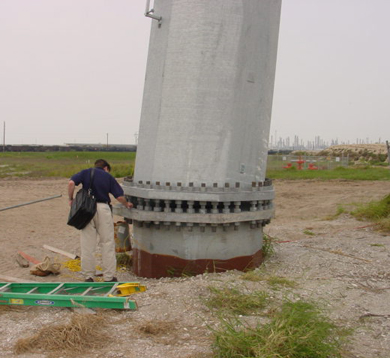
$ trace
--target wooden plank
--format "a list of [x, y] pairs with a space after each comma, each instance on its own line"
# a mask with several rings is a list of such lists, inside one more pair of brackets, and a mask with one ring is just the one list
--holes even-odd
[[24, 283], [36, 283], [36, 281], [34, 281], [23, 279], [13, 277], [4, 275], [0, 275], [0, 280], [3, 281], [7, 282]]
[[19, 256], [20, 255], [30, 262], [34, 264], [38, 264], [42, 262], [29, 255], [21, 251], [18, 251]]
[[44, 248], [50, 251], [61, 254], [62, 255], [68, 257], [72, 259], [76, 259], [80, 257], [76, 255], [60, 249], [47, 245], [43, 245]]

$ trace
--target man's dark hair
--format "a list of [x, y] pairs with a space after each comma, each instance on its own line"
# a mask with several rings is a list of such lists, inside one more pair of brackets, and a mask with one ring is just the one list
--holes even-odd
[[99, 159], [95, 161], [95, 167], [104, 169], [103, 168], [107, 167], [108, 171], [111, 171], [111, 167], [109, 163], [105, 160], [103, 159]]

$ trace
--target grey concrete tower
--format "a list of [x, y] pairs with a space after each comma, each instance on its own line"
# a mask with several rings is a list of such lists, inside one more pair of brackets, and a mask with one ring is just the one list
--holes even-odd
[[131, 210], [116, 208], [115, 213], [133, 221], [134, 227], [133, 256], [135, 274], [146, 277], [159, 277], [255, 267], [261, 263], [263, 227], [272, 217], [274, 192], [271, 182], [265, 178], [267, 152], [275, 71], [281, 0], [156, 0], [153, 16], [161, 20], [153, 20], [149, 50], [134, 178], [124, 181], [124, 192], [136, 206]]

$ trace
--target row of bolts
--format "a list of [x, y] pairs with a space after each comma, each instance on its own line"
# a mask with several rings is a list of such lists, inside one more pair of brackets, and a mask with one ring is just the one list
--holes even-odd
[[[160, 212], [162, 211], [161, 202], [162, 200], [153, 200], [149, 199], [137, 198], [138, 204], [137, 202], [136, 209], [139, 210]], [[250, 201], [250, 205], [249, 212], [258, 211], [271, 209], [273, 205], [272, 201], [268, 200], [264, 200], [262, 201]], [[183, 200], [163, 200], [165, 205], [164, 212], [171, 212], [173, 211], [170, 206], [173, 201], [175, 204], [174, 213], [183, 213]], [[241, 201], [233, 202], [234, 207], [232, 212], [230, 206], [231, 206], [231, 202], [223, 202], [223, 213], [231, 213], [231, 212], [237, 213], [241, 213]], [[196, 201], [186, 201], [187, 204], [186, 213], [190, 214], [195, 213], [194, 205]], [[199, 209], [199, 214], [207, 214], [207, 209], [206, 207], [208, 202], [204, 201], [199, 201], [200, 208]], [[211, 213], [214, 214], [218, 214], [219, 212], [218, 206], [220, 202], [210, 202], [212, 206]], [[154, 207], [151, 206], [151, 201], [155, 202], [154, 203]]]
[[[181, 182], [178, 182], [175, 188], [177, 190], [181, 190], [182, 188], [192, 190], [198, 190], [205, 191], [209, 189], [214, 189], [218, 188], [218, 183], [213, 183], [213, 187], [206, 187], [206, 183], [202, 183], [200, 188], [194, 186], [194, 183], [189, 183], [189, 187], [183, 187]], [[272, 179], [267, 179], [263, 182], [252, 182], [252, 190], [258, 190], [264, 186], [268, 186], [272, 185]], [[143, 187], [152, 188], [152, 185], [150, 181], [145, 181], [145, 185], [141, 179], [135, 186]], [[158, 180], [155, 185], [156, 189], [160, 189], [165, 184], [161, 184]], [[170, 182], [166, 182], [164, 187], [172, 188]], [[226, 189], [230, 189], [230, 183], [225, 183], [224, 188]], [[235, 188], [238, 189], [240, 188], [240, 182], [235, 183]], [[132, 183], [135, 183], [131, 180], [128, 180]]]
[[[234, 230], [238, 230], [239, 226], [240, 226], [240, 222], [236, 222], [232, 223], [212, 224], [199, 223], [200, 231], [204, 233], [206, 226], [210, 226], [213, 232], [216, 232], [218, 226], [222, 226], [223, 230], [226, 231], [229, 226], [233, 224]], [[194, 223], [169, 222], [165, 221], [161, 223], [168, 229], [169, 230], [171, 225], [175, 225], [178, 232], [183, 226], [183, 225], [187, 227], [188, 231], [193, 231]], [[269, 219], [265, 220], [250, 221], [250, 228], [252, 229], [261, 227], [269, 223], [270, 221]], [[140, 221], [134, 221], [134, 225], [142, 227], [145, 223], [146, 228], [151, 226], [152, 222], [148, 221], [144, 222]], [[161, 222], [159, 221], [154, 221], [153, 223], [157, 229], [159, 229]]]

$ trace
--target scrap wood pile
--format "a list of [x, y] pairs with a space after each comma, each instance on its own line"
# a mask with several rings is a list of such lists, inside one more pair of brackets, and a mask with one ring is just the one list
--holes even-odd
[[[59, 262], [61, 261], [57, 258], [51, 258], [47, 256], [41, 261], [22, 251], [18, 251], [16, 257], [16, 261], [20, 267], [28, 268], [31, 264], [33, 265], [30, 270], [30, 274], [43, 277], [51, 274], [56, 275], [60, 274], [61, 267], [68, 270], [72, 273], [76, 273], [81, 271], [81, 259], [76, 255], [54, 247], [46, 245], [43, 245], [44, 248], [51, 251], [62, 255], [63, 256], [68, 257], [68, 260]], [[132, 252], [121, 252], [117, 254], [117, 271], [124, 272], [131, 270], [132, 260]], [[102, 267], [98, 265], [96, 267], [96, 276], [102, 276]]]
[[30, 270], [30, 274], [37, 276], [47, 276], [51, 274], [57, 275], [60, 274], [61, 267], [63, 266], [74, 272], [80, 271], [80, 259], [75, 255], [59, 249], [46, 245], [43, 246], [43, 247], [53, 252], [59, 253], [65, 256], [69, 257], [69, 260], [63, 263], [59, 262], [59, 258], [51, 258], [47, 256], [41, 261], [37, 259], [22, 251], [18, 251], [16, 257], [16, 261], [20, 267], [28, 268], [31, 264], [33, 265]]
[[22, 267], [29, 267], [31, 262], [33, 265], [30, 271], [31, 274], [37, 276], [47, 276], [51, 274], [56, 275], [60, 273], [61, 264], [57, 261], [52, 259], [48, 256], [47, 256], [41, 261], [19, 250], [16, 257], [16, 262]]

